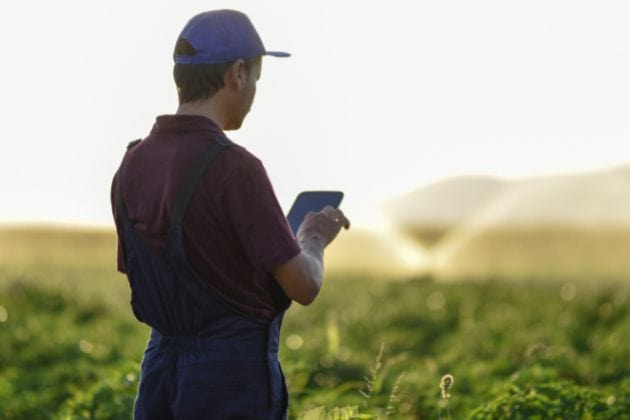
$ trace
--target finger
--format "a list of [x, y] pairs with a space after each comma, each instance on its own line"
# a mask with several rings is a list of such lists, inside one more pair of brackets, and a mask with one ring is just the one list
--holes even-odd
[[335, 209], [335, 221], [344, 221], [344, 224], [347, 220], [347, 217], [346, 219], [344, 212], [339, 209]]
[[349, 229], [350, 225], [350, 222], [344, 214], [339, 209], [332, 220], [336, 224], [341, 228], [342, 227]]
[[344, 215], [341, 211], [337, 211], [334, 215], [333, 217], [333, 221], [336, 223], [342, 225], [340, 226], [344, 226], [347, 220]]
[[323, 208], [322, 213], [334, 219], [335, 218], [337, 217], [338, 210], [331, 206], [328, 205]]
[[322, 213], [332, 221], [335, 223], [339, 223], [342, 217], [343, 217], [343, 213], [337, 209], [330, 206], [326, 206], [322, 211]]

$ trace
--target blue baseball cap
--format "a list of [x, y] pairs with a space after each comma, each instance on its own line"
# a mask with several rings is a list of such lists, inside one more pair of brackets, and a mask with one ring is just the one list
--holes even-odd
[[174, 62], [180, 64], [208, 64], [232, 62], [238, 59], [248, 59], [264, 55], [280, 57], [287, 57], [291, 55], [285, 52], [271, 51], [266, 50], [259, 35], [248, 17], [243, 13], [232, 10], [217, 10], [199, 14], [190, 19], [182, 31], [178, 39], [184, 39], [189, 42], [195, 51], [195, 55], [174, 55]]

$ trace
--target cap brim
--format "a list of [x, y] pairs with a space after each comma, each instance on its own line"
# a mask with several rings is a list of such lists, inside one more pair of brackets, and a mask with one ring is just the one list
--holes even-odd
[[285, 52], [275, 51], [267, 51], [266, 50], [265, 55], [277, 57], [289, 57], [292, 55], [290, 54]]

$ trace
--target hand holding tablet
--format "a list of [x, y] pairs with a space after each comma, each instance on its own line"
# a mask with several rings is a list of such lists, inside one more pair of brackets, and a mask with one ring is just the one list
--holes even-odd
[[[334, 212], [339, 206], [343, 197], [343, 193], [338, 191], [306, 191], [299, 194], [289, 212], [287, 217], [290, 226], [294, 234], [297, 234], [299, 228], [308, 213], [311, 212], [317, 213], [322, 211], [337, 223], [342, 222], [348, 229], [349, 223], [341, 211]], [[330, 205], [330, 209], [325, 208]]]

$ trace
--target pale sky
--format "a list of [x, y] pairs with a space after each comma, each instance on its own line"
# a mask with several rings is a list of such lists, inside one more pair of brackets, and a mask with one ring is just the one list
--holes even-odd
[[157, 115], [175, 112], [177, 102], [171, 74], [173, 45], [183, 25], [195, 13], [218, 8], [233, 8], [248, 13], [268, 49], [292, 52], [289, 59], [265, 58], [254, 107], [242, 129], [227, 135], [263, 160], [285, 211], [299, 191], [311, 189], [340, 189], [346, 194], [342, 208], [359, 227], [379, 224], [379, 202], [440, 179], [461, 174], [483, 174], [511, 177], [589, 170], [630, 163], [630, 1], [343, 1], [321, 0], [309, 2], [290, 0], [213, 1], [115, 0], [103, 1], [44, 0], [0, 3], [0, 45], [3, 55], [0, 102], [3, 130], [0, 163], [0, 222], [33, 221], [110, 224], [109, 183], [128, 141], [147, 135]]

